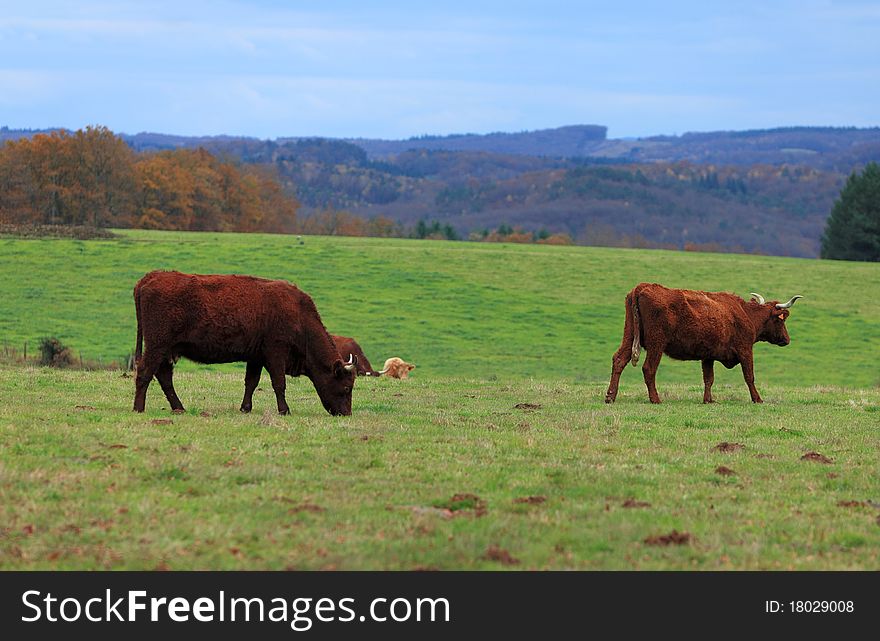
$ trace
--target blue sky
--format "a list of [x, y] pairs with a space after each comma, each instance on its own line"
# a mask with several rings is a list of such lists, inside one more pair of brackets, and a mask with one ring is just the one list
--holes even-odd
[[739, 2], [559, 2], [553, 1], [457, 2], [230, 1], [58, 2], [35, 0], [0, 3], [0, 124], [14, 128], [79, 127], [97, 123], [125, 133], [148, 131], [188, 135], [234, 134], [269, 138], [305, 135], [400, 138], [425, 134], [530, 130], [573, 124], [603, 124], [613, 137], [802, 125], [879, 126], [880, 118], [880, 2], [781, 1]]

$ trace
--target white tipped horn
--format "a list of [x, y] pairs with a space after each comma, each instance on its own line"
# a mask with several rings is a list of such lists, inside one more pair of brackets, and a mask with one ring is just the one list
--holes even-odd
[[357, 361], [356, 357], [352, 354], [349, 354], [349, 360], [343, 364], [345, 371], [352, 371], [356, 368]]
[[791, 307], [795, 303], [797, 299], [804, 298], [800, 295], [794, 295], [790, 300], [785, 303], [777, 303], [775, 308], [782, 309], [787, 309]]
[[757, 302], [762, 305], [765, 303], [765, 299], [760, 294], [752, 292], [750, 294], [753, 298]]

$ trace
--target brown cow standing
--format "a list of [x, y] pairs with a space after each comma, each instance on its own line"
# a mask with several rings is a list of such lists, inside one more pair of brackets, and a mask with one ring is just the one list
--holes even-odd
[[661, 403], [655, 384], [656, 372], [663, 353], [677, 360], [701, 360], [704, 383], [704, 403], [712, 403], [711, 387], [714, 381], [714, 361], [719, 361], [728, 369], [740, 364], [753, 402], [761, 404], [762, 400], [754, 384], [753, 345], [762, 340], [784, 347], [791, 342], [785, 326], [789, 309], [800, 296], [794, 296], [787, 303], [767, 302], [758, 294], [752, 294], [753, 299], [748, 302], [731, 293], [670, 289], [658, 284], [640, 283], [626, 296], [626, 313], [623, 341], [612, 358], [613, 368], [605, 403], [612, 403], [616, 399], [620, 375], [629, 361], [636, 366], [642, 344], [647, 351], [643, 372], [650, 402]]
[[352, 357], [347, 364], [341, 359], [310, 297], [288, 282], [236, 275], [193, 275], [170, 271], [153, 271], [144, 276], [134, 288], [137, 322], [135, 411], [144, 412], [147, 389], [154, 374], [174, 412], [183, 412], [184, 408], [173, 387], [173, 365], [181, 356], [200, 363], [246, 362], [245, 393], [240, 411], [250, 412], [253, 392], [265, 367], [270, 375], [279, 413], [290, 414], [285, 397], [285, 373], [305, 374], [310, 378], [326, 410], [333, 415], [350, 415], [356, 363]]
[[356, 358], [357, 366], [356, 371], [359, 376], [380, 376], [379, 372], [374, 371], [370, 363], [359, 344], [353, 338], [336, 335], [330, 335], [335, 344], [340, 355], [343, 356], [348, 355], [352, 355]]

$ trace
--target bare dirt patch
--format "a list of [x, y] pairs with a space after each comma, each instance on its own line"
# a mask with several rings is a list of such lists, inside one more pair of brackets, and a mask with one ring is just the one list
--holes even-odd
[[627, 498], [621, 505], [621, 507], [626, 508], [646, 508], [651, 507], [651, 503], [637, 500], [633, 498]]
[[544, 503], [548, 497], [540, 495], [531, 496], [519, 497], [513, 499], [513, 503], [520, 504], [526, 504], [535, 505]]
[[725, 466], [719, 466], [715, 469], [715, 473], [724, 476], [729, 476], [736, 475], [735, 471]]
[[127, 449], [128, 447], [127, 445], [123, 444], [112, 444], [106, 447], [108, 447], [108, 449]]
[[694, 539], [692, 534], [685, 532], [678, 532], [677, 530], [673, 530], [667, 534], [661, 535], [650, 535], [642, 541], [647, 545], [659, 546], [680, 545], [690, 544]]
[[88, 405], [76, 405], [75, 408], [76, 410], [85, 411], [93, 411], [97, 409], [96, 407]]
[[824, 464], [832, 464], [833, 460], [826, 456], [814, 451], [812, 451], [803, 455], [800, 460], [816, 462]]
[[169, 425], [173, 424], [173, 420], [171, 419], [153, 419], [149, 422], [154, 425]]
[[432, 507], [436, 509], [447, 510], [455, 516], [464, 515], [472, 515], [478, 517], [484, 516], [487, 511], [487, 505], [485, 501], [475, 494], [469, 493], [457, 493], [448, 499], [434, 502]]
[[517, 403], [513, 408], [528, 411], [532, 411], [537, 410], [542, 408], [542, 404], [524, 402], [522, 403]]
[[755, 458], [764, 459], [772, 459], [777, 458], [772, 454], [761, 453], [755, 455]]
[[288, 510], [288, 514], [294, 514], [303, 512], [318, 513], [324, 512], [326, 510], [324, 508], [315, 504], [307, 503], [303, 503]]
[[711, 448], [715, 451], [725, 453], [729, 453], [739, 451], [745, 448], [745, 444], [730, 442], [722, 442]]
[[501, 563], [503, 565], [515, 565], [520, 563], [519, 559], [514, 558], [507, 550], [491, 544], [483, 556], [484, 559]]
[[868, 502], [864, 501], [852, 500], [839, 500], [836, 505], [839, 507], [864, 507], [868, 506]]

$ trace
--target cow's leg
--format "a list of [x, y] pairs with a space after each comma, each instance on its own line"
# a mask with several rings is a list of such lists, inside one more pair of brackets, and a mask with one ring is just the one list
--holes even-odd
[[663, 353], [662, 349], [653, 349], [648, 348], [648, 353], [643, 368], [643, 374], [649, 397], [651, 403], [660, 404], [661, 400], [657, 392], [655, 382], [656, 373]]
[[256, 361], [248, 361], [245, 376], [245, 388], [243, 400], [241, 404], [240, 411], [244, 413], [249, 413], [252, 409], [252, 396], [260, 380], [263, 367], [262, 362]]
[[285, 363], [278, 359], [268, 359], [266, 366], [270, 376], [276, 397], [278, 410], [279, 414], [286, 415], [290, 413], [285, 397], [286, 384], [285, 373]]
[[[637, 331], [632, 310], [632, 292], [626, 295], [626, 308], [624, 330], [621, 345], [612, 357], [612, 373], [610, 383], [605, 398], [605, 403], [613, 403], [616, 399], [618, 392], [619, 380], [623, 370], [632, 358], [635, 333]], [[638, 359], [632, 364], [635, 365]]]
[[753, 357], [751, 352], [744, 356], [740, 356], [740, 360], [744, 379], [748, 387], [751, 397], [752, 403], [761, 403], [763, 402], [754, 384], [754, 378]]
[[173, 386], [173, 364], [165, 358], [158, 368], [155, 375], [170, 405], [172, 412], [177, 413], [184, 413], [185, 410]]
[[143, 412], [145, 409], [145, 401], [147, 389], [154, 375], [157, 371], [165, 358], [163, 353], [155, 351], [146, 351], [141, 357], [141, 359], [136, 368], [135, 391], [133, 410], [137, 412]]
[[714, 382], [714, 361], [711, 359], [704, 359], [702, 362], [702, 369], [704, 385], [704, 394], [703, 403], [714, 403], [711, 392], [711, 389]]
[[612, 373], [610, 383], [605, 398], [605, 403], [613, 403], [616, 399], [618, 391], [620, 377], [627, 364], [629, 363], [632, 355], [631, 341], [617, 350], [612, 359]]

